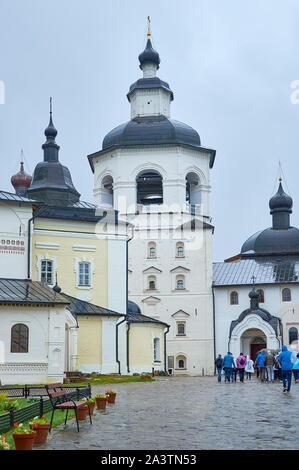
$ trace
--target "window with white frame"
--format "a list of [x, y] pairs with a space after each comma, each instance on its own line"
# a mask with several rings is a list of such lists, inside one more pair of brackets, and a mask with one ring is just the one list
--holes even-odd
[[156, 277], [154, 276], [148, 276], [148, 289], [151, 290], [155, 290], [156, 288]]
[[186, 322], [184, 321], [177, 321], [176, 326], [177, 324], [177, 336], [186, 336]]
[[156, 247], [156, 243], [154, 242], [150, 242], [148, 245], [148, 258], [149, 258], [153, 259], [157, 257]]
[[185, 256], [184, 253], [184, 243], [182, 242], [177, 242], [176, 247], [176, 257], [180, 257], [180, 258]]
[[183, 275], [178, 275], [176, 278], [176, 290], [181, 290], [185, 289], [185, 276]]
[[154, 358], [154, 362], [160, 362], [160, 339], [158, 338], [154, 338], [153, 345]]
[[90, 286], [91, 284], [91, 274], [90, 263], [88, 262], [79, 262], [79, 271], [78, 276], [79, 274], [79, 279], [78, 285], [81, 286]]
[[54, 282], [54, 277], [53, 262], [54, 261], [50, 260], [43, 259], [42, 261], [41, 259], [40, 272], [40, 277], [41, 281], [47, 283], [45, 284], [52, 285]]

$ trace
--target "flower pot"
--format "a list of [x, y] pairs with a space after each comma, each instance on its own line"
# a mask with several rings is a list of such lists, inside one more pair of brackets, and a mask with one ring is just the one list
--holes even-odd
[[108, 394], [108, 403], [115, 403], [116, 393], [112, 394]]
[[100, 409], [105, 409], [106, 407], [107, 402], [107, 398], [96, 397], [95, 399], [96, 399], [97, 408]]
[[36, 435], [35, 431], [29, 434], [18, 434], [14, 433], [12, 434], [15, 444], [16, 451], [17, 450], [32, 450]]
[[86, 418], [89, 412], [88, 411], [88, 406], [86, 405], [84, 406], [83, 406], [77, 409], [78, 416], [78, 420], [81, 421], [86, 420]]
[[93, 415], [95, 404], [95, 402], [90, 402], [90, 411], [91, 415]]
[[50, 423], [48, 423], [44, 424], [30, 425], [30, 428], [35, 430], [36, 434], [36, 439], [35, 437], [34, 445], [37, 444], [41, 444], [46, 442], [50, 426]]

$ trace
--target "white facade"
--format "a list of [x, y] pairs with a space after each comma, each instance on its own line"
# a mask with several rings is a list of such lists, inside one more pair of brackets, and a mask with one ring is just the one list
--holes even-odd
[[[266, 310], [273, 316], [278, 317], [281, 321], [281, 330], [278, 336], [269, 323], [254, 315], [249, 315], [241, 322], [236, 326], [232, 332], [231, 339], [229, 337], [231, 322], [238, 319], [241, 313], [250, 307], [248, 294], [251, 290], [251, 286], [237, 286], [215, 287], [215, 332], [216, 350], [217, 354], [226, 354], [227, 351], [231, 351], [236, 358], [242, 351], [245, 355], [250, 355], [250, 344], [258, 338], [266, 344], [267, 348], [277, 350], [284, 344], [294, 350], [298, 350], [298, 344], [291, 345], [289, 341], [289, 332], [290, 328], [295, 328], [299, 331], [299, 284], [263, 284], [255, 286], [257, 290], [262, 288], [264, 295], [264, 302], [259, 303], [259, 308]], [[282, 301], [282, 290], [287, 288], [291, 289], [291, 301]], [[238, 303], [232, 306], [230, 300], [232, 291], [238, 293]]]
[[[0, 320], [1, 324], [0, 337], [0, 375], [1, 385], [12, 384], [39, 384], [53, 382], [63, 382], [65, 366], [69, 365], [74, 371], [76, 353], [76, 338], [77, 332], [76, 323], [73, 317], [64, 306], [54, 308], [43, 306], [14, 306], [0, 305]], [[28, 329], [28, 352], [11, 352], [11, 335], [12, 327], [18, 324], [25, 325]]]
[[[172, 326], [167, 336], [167, 354], [169, 358], [169, 367], [173, 372], [195, 375], [212, 374], [214, 361], [212, 277], [212, 228], [209, 224], [210, 220], [210, 181], [211, 151], [199, 146], [172, 144], [162, 145], [156, 144], [150, 145], [116, 146], [89, 156], [94, 173], [94, 198], [97, 205], [111, 207], [119, 211], [119, 218], [134, 225], [134, 237], [129, 243], [129, 299], [136, 303], [144, 315], [149, 315]], [[172, 93], [169, 89], [149, 87], [144, 89], [136, 89], [130, 92], [131, 118], [151, 118], [159, 116], [170, 117], [170, 103], [172, 99]], [[140, 203], [138, 196], [138, 178], [147, 173], [153, 173], [161, 179], [162, 196], [163, 200], [158, 203]], [[144, 78], [155, 79], [157, 66], [148, 63], [142, 66]], [[180, 319], [178, 311], [184, 319], [187, 331], [183, 334], [177, 334], [178, 323]], [[155, 244], [156, 256], [149, 255], [150, 244]], [[190, 221], [197, 219], [195, 231], [190, 230]], [[190, 186], [190, 196], [187, 201], [186, 195], [187, 181]], [[196, 210], [196, 216], [190, 215], [191, 203]], [[182, 243], [183, 251], [178, 254], [177, 243]]]
[[0, 278], [17, 278], [21, 279], [27, 277], [27, 264], [28, 242], [28, 222], [32, 216], [32, 208], [31, 204], [14, 202], [4, 202], [0, 201], [0, 232], [1, 236], [0, 243]]

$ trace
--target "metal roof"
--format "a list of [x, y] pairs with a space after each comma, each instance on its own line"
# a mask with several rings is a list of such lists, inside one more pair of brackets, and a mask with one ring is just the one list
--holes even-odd
[[293, 257], [283, 256], [279, 258], [246, 259], [233, 262], [219, 262], [213, 263], [213, 285], [215, 286], [252, 285], [254, 276], [254, 280], [255, 284], [270, 284], [293, 283], [299, 283], [299, 257]]
[[0, 304], [20, 304], [24, 305], [33, 304], [43, 305], [56, 304], [61, 304], [65, 305], [69, 303], [67, 300], [47, 285], [41, 282], [36, 281], [32, 281], [28, 279], [10, 279], [2, 278], [0, 281]]
[[94, 304], [82, 300], [68, 295], [62, 292], [61, 291], [60, 296], [62, 297], [69, 303], [68, 308], [74, 316], [79, 315], [96, 315], [115, 316], [120, 317], [126, 314], [116, 312]]
[[0, 191], [0, 201], [16, 202], [20, 202], [34, 204], [32, 203], [36, 204], [40, 202], [39, 201], [28, 198], [22, 196], [16, 195], [18, 194], [8, 192], [1, 190]]

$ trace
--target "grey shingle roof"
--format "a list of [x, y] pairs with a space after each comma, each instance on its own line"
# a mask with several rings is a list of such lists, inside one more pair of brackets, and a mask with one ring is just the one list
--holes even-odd
[[0, 193], [0, 200], [10, 202], [19, 202], [28, 203], [33, 204], [31, 203], [37, 204], [38, 202], [38, 201], [24, 197], [20, 196], [16, 194], [1, 190]]
[[255, 276], [255, 284], [269, 284], [292, 283], [299, 283], [299, 257], [292, 257], [282, 256], [281, 258], [275, 259], [266, 258], [260, 259], [249, 259], [232, 262], [219, 262], [213, 263], [213, 278], [214, 286], [247, 285], [251, 285], [253, 281], [252, 276]]
[[74, 316], [79, 315], [98, 315], [115, 316], [119, 317], [124, 315], [123, 313], [119, 313], [105, 308], [73, 297], [61, 292], [60, 294], [65, 300], [69, 304], [67, 308], [69, 309]]
[[32, 281], [27, 279], [10, 279], [0, 278], [0, 304], [36, 304], [40, 305], [59, 304], [67, 305], [69, 303], [67, 300], [44, 283], [36, 281]]

